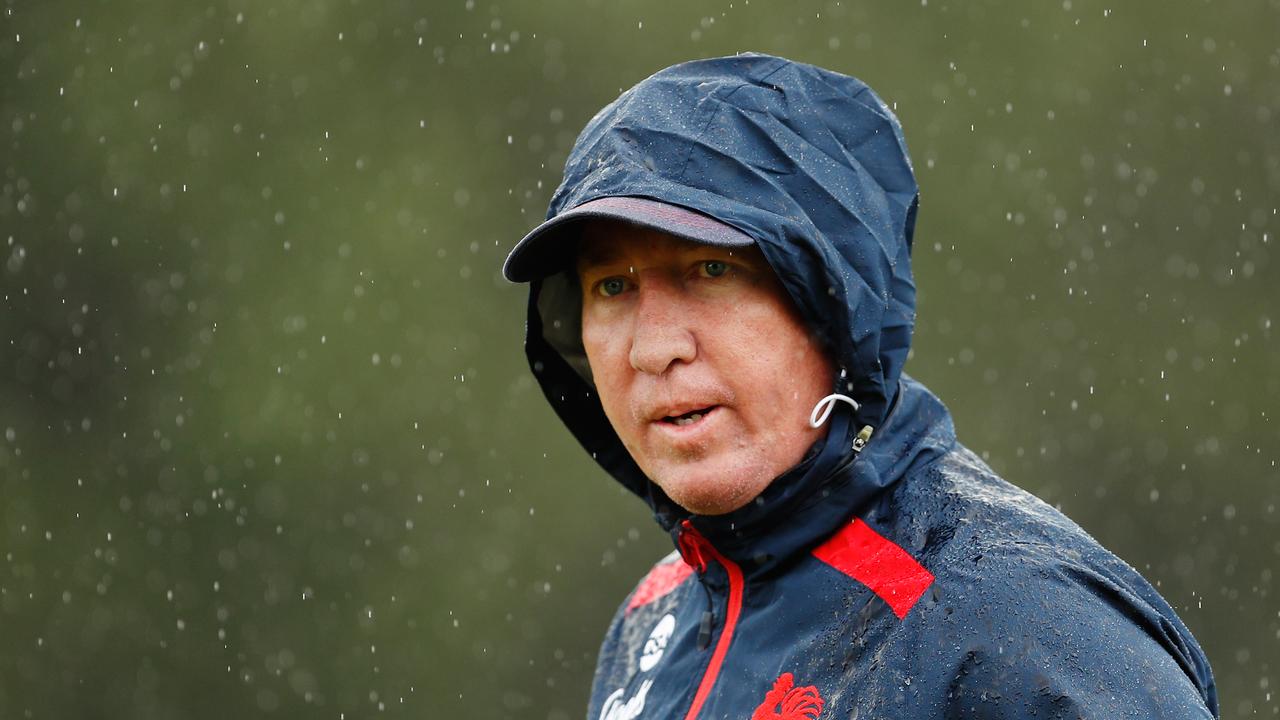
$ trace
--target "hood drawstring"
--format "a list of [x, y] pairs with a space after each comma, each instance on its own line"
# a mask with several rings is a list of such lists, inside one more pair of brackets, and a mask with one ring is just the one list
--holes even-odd
[[[809, 423], [810, 427], [815, 428], [821, 427], [829, 417], [838, 401], [842, 401], [848, 404], [856, 411], [860, 408], [860, 404], [850, 397], [839, 393], [833, 393], [818, 401], [811, 412]], [[860, 453], [871, 437], [874, 429], [869, 425], [865, 425], [858, 433], [852, 443], [852, 450], [856, 453]]]

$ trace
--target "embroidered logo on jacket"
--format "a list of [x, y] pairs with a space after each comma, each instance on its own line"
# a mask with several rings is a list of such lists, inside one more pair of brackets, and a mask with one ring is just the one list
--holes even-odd
[[643, 682], [635, 695], [629, 700], [623, 701], [624, 689], [619, 689], [613, 692], [604, 702], [600, 715], [600, 720], [635, 720], [643, 711], [647, 694], [653, 684], [653, 680], [649, 679]]
[[659, 621], [653, 629], [647, 641], [645, 642], [639, 662], [639, 667], [642, 672], [646, 672], [654, 668], [661, 659], [675, 627], [675, 617], [671, 614], [666, 614]]
[[770, 691], [766, 694], [764, 700], [753, 713], [751, 720], [817, 720], [822, 710], [824, 702], [815, 686], [795, 687], [792, 673], [784, 673], [778, 677]]

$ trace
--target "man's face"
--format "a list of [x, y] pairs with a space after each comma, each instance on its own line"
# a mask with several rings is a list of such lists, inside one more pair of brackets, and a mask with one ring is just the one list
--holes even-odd
[[684, 241], [667, 234], [622, 223], [599, 220], [586, 225], [576, 267], [582, 288], [582, 339], [605, 413], [627, 450], [647, 476], [685, 509], [703, 515], [723, 514], [742, 507], [761, 493], [773, 479], [800, 461], [810, 446], [826, 432], [808, 427], [809, 411], [834, 385], [834, 367], [810, 333], [758, 248], [723, 248]]

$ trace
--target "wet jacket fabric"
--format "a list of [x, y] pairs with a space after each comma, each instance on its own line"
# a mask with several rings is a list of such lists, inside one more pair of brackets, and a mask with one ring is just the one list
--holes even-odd
[[1215, 718], [1216, 693], [1208, 662], [1193, 636], [1149, 583], [1062, 514], [1003, 480], [957, 441], [948, 411], [929, 390], [902, 372], [914, 322], [914, 290], [909, 259], [918, 194], [900, 125], [885, 104], [862, 82], [830, 71], [758, 54], [675, 65], [641, 82], [593, 118], [573, 148], [548, 218], [600, 197], [631, 196], [660, 200], [707, 214], [752, 236], [807, 322], [824, 338], [841, 371], [831, 388], [858, 400], [856, 413], [842, 404], [828, 422], [828, 433], [798, 465], [774, 481], [757, 500], [725, 516], [695, 516], [676, 505], [640, 471], [608, 424], [589, 378], [575, 359], [573, 304], [551, 301], [557, 275], [531, 283], [526, 353], [547, 398], [572, 433], [610, 475], [649, 504], [678, 550], [655, 566], [618, 609], [602, 645], [588, 709], [589, 719], [705, 718], [817, 720], [832, 718]]

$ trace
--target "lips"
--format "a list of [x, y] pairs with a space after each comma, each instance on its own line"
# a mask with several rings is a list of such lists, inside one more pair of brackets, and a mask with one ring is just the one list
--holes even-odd
[[676, 415], [666, 415], [661, 418], [661, 422], [672, 424], [683, 427], [694, 424], [713, 411], [719, 406], [716, 405], [710, 405]]

